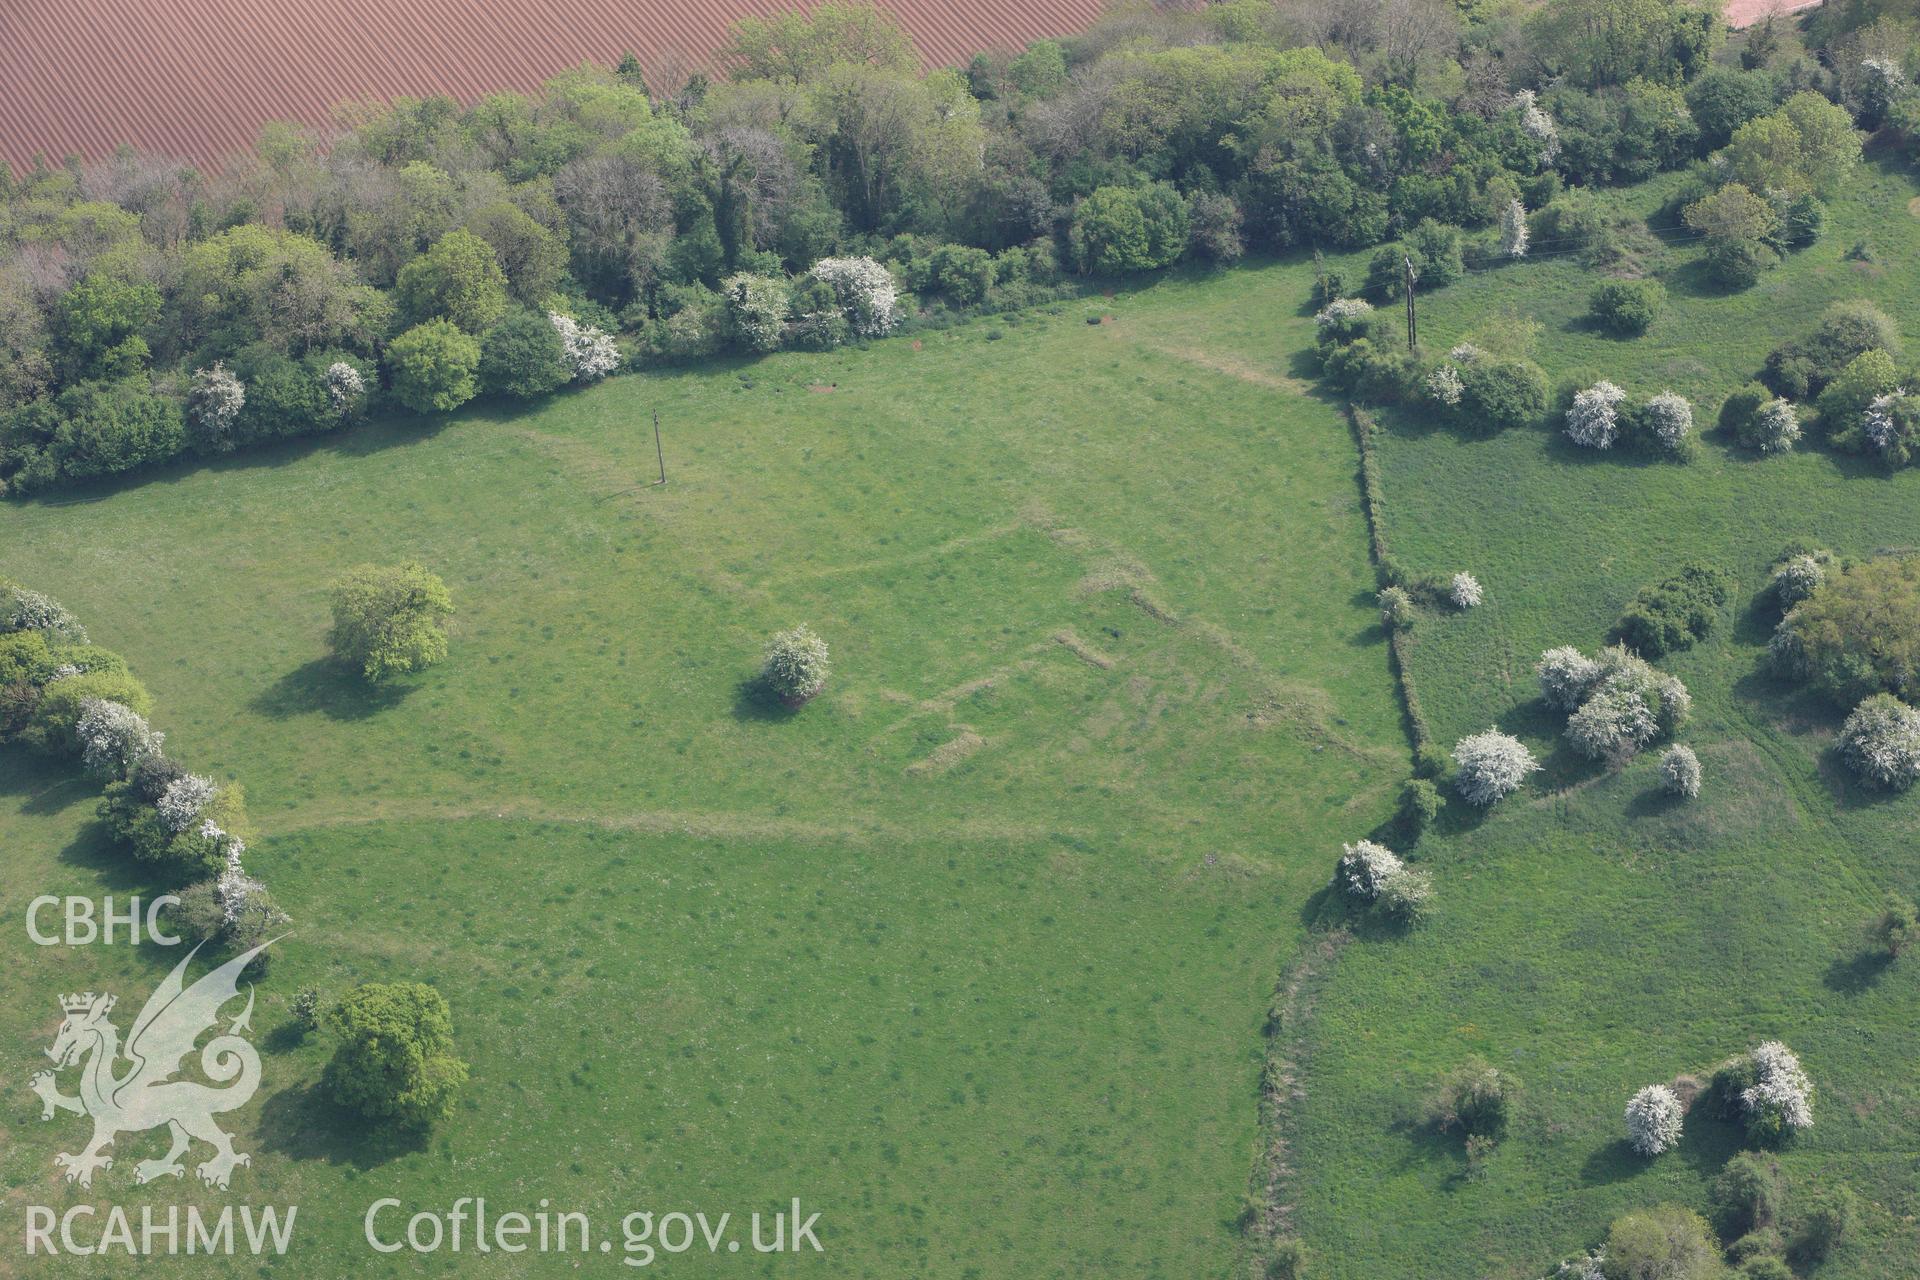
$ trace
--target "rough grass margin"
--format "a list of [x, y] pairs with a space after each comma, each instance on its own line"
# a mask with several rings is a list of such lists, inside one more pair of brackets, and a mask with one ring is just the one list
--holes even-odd
[[1304, 1027], [1310, 1018], [1315, 994], [1328, 966], [1353, 936], [1343, 928], [1323, 933], [1288, 966], [1277, 983], [1264, 1028], [1266, 1045], [1260, 1085], [1259, 1118], [1262, 1141], [1252, 1175], [1245, 1218], [1247, 1245], [1246, 1273], [1254, 1280], [1267, 1280], [1272, 1274], [1276, 1245], [1291, 1234], [1292, 1205], [1287, 1198], [1286, 1183], [1293, 1173], [1289, 1136], [1297, 1110], [1306, 1095], [1300, 1064], [1305, 1048]]

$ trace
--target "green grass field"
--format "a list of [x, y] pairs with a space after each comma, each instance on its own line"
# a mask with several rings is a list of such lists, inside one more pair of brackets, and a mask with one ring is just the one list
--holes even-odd
[[[264, 838], [249, 858], [297, 918], [263, 993], [266, 1084], [238, 1124], [245, 1201], [301, 1206], [295, 1250], [284, 1262], [148, 1263], [156, 1274], [550, 1274], [617, 1267], [616, 1259], [373, 1256], [359, 1216], [383, 1195], [437, 1210], [468, 1194], [514, 1209], [769, 1211], [796, 1196], [822, 1213], [823, 1258], [662, 1258], [669, 1270], [876, 1277], [1244, 1275], [1237, 1213], [1266, 1139], [1257, 1123], [1264, 1020], [1274, 986], [1307, 946], [1337, 847], [1384, 820], [1409, 759], [1374, 606], [1352, 445], [1338, 406], [1311, 388], [1306, 263], [1172, 279], [1108, 300], [837, 352], [624, 378], [519, 415], [481, 408], [431, 431], [377, 423], [335, 439], [0, 513], [0, 571], [62, 597], [148, 681], [177, 754], [245, 787]], [[1893, 476], [1815, 447], [1760, 461], [1711, 436], [1689, 467], [1578, 453], [1545, 429], [1465, 441], [1405, 411], [1382, 419], [1386, 522], [1396, 555], [1419, 570], [1472, 570], [1489, 595], [1472, 613], [1422, 621], [1411, 670], [1442, 742], [1497, 722], [1529, 740], [1548, 768], [1483, 822], [1451, 809], [1418, 849], [1440, 891], [1431, 924], [1406, 938], [1362, 936], [1314, 972], [1280, 1194], [1322, 1277], [1535, 1277], [1600, 1238], [1613, 1215], [1665, 1199], [1699, 1207], [1735, 1136], [1695, 1119], [1680, 1151], [1649, 1165], [1626, 1152], [1619, 1113], [1631, 1092], [1777, 1036], [1798, 1050], [1819, 1088], [1816, 1128], [1781, 1157], [1797, 1196], [1844, 1181], [1868, 1203], [1861, 1234], [1818, 1273], [1833, 1280], [1920, 1276], [1920, 975], [1864, 963], [1861, 927], [1885, 889], [1920, 892], [1920, 797], [1877, 798], [1848, 785], [1826, 750], [1839, 715], [1766, 677], [1759, 658], [1773, 616], [1751, 603], [1781, 545], [1800, 537], [1851, 555], [1920, 543], [1920, 471]], [[1692, 396], [1702, 417], [1830, 299], [1871, 296], [1920, 341], [1920, 230], [1908, 175], [1879, 167], [1853, 184], [1822, 240], [1736, 298], [1699, 291], [1683, 245], [1654, 260], [1674, 300], [1648, 337], [1618, 343], [1581, 323], [1593, 274], [1551, 253], [1422, 298], [1422, 338], [1440, 351], [1505, 309], [1539, 320], [1548, 370]], [[1650, 757], [1614, 773], [1571, 756], [1535, 697], [1531, 664], [1547, 645], [1596, 647], [1632, 592], [1695, 557], [1733, 569], [1742, 592], [1709, 641], [1664, 663], [1690, 684], [1707, 791], [1688, 806], [1658, 796]], [[421, 978], [447, 992], [473, 1076], [458, 1115], [421, 1143], [392, 1142], [334, 1114], [313, 1089], [328, 1049], [283, 1030], [294, 990]], [[43, 1126], [25, 1084], [70, 989], [144, 997], [171, 953], [31, 947], [19, 925], [0, 935], [0, 1066], [18, 1083], [0, 1116], [7, 1229], [26, 1204], [224, 1202], [189, 1187], [134, 1188], [123, 1158], [87, 1198], [58, 1183], [51, 1156], [81, 1139], [77, 1118]], [[347, 564], [412, 556], [445, 576], [460, 607], [449, 661], [376, 696], [323, 660], [324, 584]], [[65, 770], [13, 756], [0, 765], [0, 878], [11, 919], [33, 894], [142, 891], [92, 823], [93, 788]], [[1434, 1078], [1477, 1053], [1525, 1083], [1513, 1132], [1478, 1178], [1416, 1119]], [[834, 645], [834, 681], [800, 714], [771, 711], [748, 688], [765, 635], [806, 620]], [[652, 408], [665, 422], [669, 484], [653, 487]], [[1617, 197], [1650, 214], [1666, 183]], [[62, 1258], [47, 1274], [118, 1273]], [[1869, 233], [1877, 262], [1845, 257]]]
[[[1686, 467], [1584, 452], [1543, 430], [1465, 441], [1411, 413], [1387, 414], [1380, 452], [1392, 550], [1417, 570], [1471, 570], [1484, 582], [1488, 603], [1468, 614], [1428, 618], [1417, 633], [1412, 674], [1442, 744], [1497, 723], [1530, 743], [1546, 770], [1481, 824], [1452, 813], [1421, 845], [1441, 896], [1432, 925], [1404, 941], [1348, 947], [1316, 1006], [1300, 1154], [1301, 1225], [1327, 1276], [1534, 1276], [1598, 1240], [1616, 1213], [1666, 1199], [1705, 1207], [1705, 1186], [1738, 1143], [1732, 1129], [1690, 1118], [1681, 1150], [1650, 1163], [1626, 1149], [1620, 1110], [1632, 1092], [1777, 1036], [1798, 1051], [1820, 1090], [1815, 1128], [1781, 1157], [1801, 1204], [1822, 1183], [1845, 1182], [1868, 1203], [1861, 1236], [1817, 1272], [1822, 1278], [1920, 1276], [1920, 972], [1868, 964], [1862, 930], [1885, 890], [1920, 891], [1920, 795], [1887, 799], [1855, 788], [1830, 758], [1839, 712], [1768, 677], [1761, 659], [1776, 613], [1752, 604], [1783, 544], [1801, 538], [1850, 556], [1920, 543], [1920, 478], [1807, 446], [1788, 458], [1758, 459], [1709, 434], [1698, 460]], [[1714, 296], [1689, 288], [1690, 245], [1656, 261], [1673, 301], [1646, 338], [1614, 342], [1582, 326], [1592, 275], [1565, 257], [1499, 269], [1422, 300], [1422, 341], [1443, 351], [1506, 306], [1543, 324], [1539, 358], [1553, 376], [1608, 377], [1641, 396], [1670, 387], [1692, 397], [1706, 426], [1724, 393], [1752, 377], [1775, 342], [1808, 329], [1829, 300], [1869, 296], [1920, 336], [1920, 309], [1909, 285], [1920, 266], [1920, 220], [1909, 216], [1910, 178], [1876, 166], [1835, 205], [1828, 234], [1743, 296]], [[1616, 774], [1571, 753], [1537, 696], [1532, 663], [1550, 645], [1597, 648], [1630, 595], [1693, 558], [1733, 569], [1742, 585], [1721, 628], [1703, 645], [1664, 661], [1696, 694], [1694, 721], [1683, 733], [1706, 767], [1703, 797], [1677, 805], [1660, 795], [1652, 752]], [[1440, 1142], [1411, 1123], [1435, 1078], [1473, 1053], [1513, 1072], [1526, 1086], [1513, 1136], [1472, 1183], [1458, 1141]], [[1868, 234], [1880, 260], [1870, 267], [1843, 256]], [[1626, 193], [1643, 214], [1655, 209], [1658, 190]]]
[[[543, 1197], [609, 1225], [628, 1210], [770, 1211], [796, 1196], [822, 1213], [823, 1257], [662, 1258], [668, 1269], [707, 1273], [946, 1277], [1233, 1274], [1243, 1247], [1234, 1221], [1255, 1160], [1262, 1017], [1339, 841], [1383, 819], [1408, 761], [1377, 627], [1350, 439], [1338, 409], [1294, 380], [1307, 271], [1293, 265], [1161, 285], [1104, 305], [1113, 322], [1090, 327], [1080, 307], [841, 352], [618, 380], [526, 413], [464, 412], [435, 432], [376, 423], [335, 439], [0, 513], [3, 572], [57, 594], [145, 678], [179, 757], [245, 786], [262, 838], [248, 858], [296, 917], [261, 996], [266, 1083], [238, 1122], [236, 1200], [301, 1206], [294, 1249], [272, 1274], [573, 1274], [578, 1257], [374, 1256], [361, 1241], [361, 1213], [383, 1195], [440, 1211], [464, 1194], [528, 1212]], [[78, 1117], [44, 1125], [25, 1081], [57, 1024], [60, 992], [110, 988], [135, 1010], [174, 954], [28, 945], [20, 908], [36, 893], [123, 894], [146, 887], [100, 838], [90, 783], [14, 754], [4, 764], [0, 1034], [0, 1166], [11, 1233], [25, 1204], [226, 1202], [193, 1186], [133, 1187], [130, 1166], [163, 1139], [132, 1139], [89, 1196], [60, 1184], [51, 1157], [83, 1140]], [[457, 1116], [415, 1147], [382, 1140], [332, 1112], [314, 1090], [328, 1048], [283, 1031], [293, 992], [375, 979], [427, 979], [447, 993], [473, 1077]], [[323, 659], [324, 584], [346, 565], [416, 556], [446, 578], [459, 605], [450, 660], [393, 692], [371, 696]], [[747, 690], [766, 634], [805, 620], [834, 645], [833, 683], [799, 715], [771, 712]], [[257, 1274], [259, 1262], [160, 1261], [149, 1273]], [[121, 1266], [64, 1258], [23, 1264], [38, 1273], [111, 1274]], [[653, 488], [653, 407], [664, 420], [670, 484]]]

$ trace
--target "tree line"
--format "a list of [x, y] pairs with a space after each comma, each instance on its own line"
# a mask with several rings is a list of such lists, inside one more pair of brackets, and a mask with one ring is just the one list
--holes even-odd
[[[335, 130], [268, 125], [251, 151], [217, 175], [133, 152], [0, 174], [0, 479], [15, 493], [339, 427], [376, 408], [444, 412], [479, 394], [532, 397], [627, 366], [785, 348], [822, 349], [965, 311], [1027, 305], [1094, 278], [1308, 247], [1346, 249], [1504, 223], [1507, 243], [1566, 187], [1632, 180], [1721, 151], [1749, 183], [1804, 167], [1837, 126], [1815, 108], [1835, 102], [1873, 128], [1914, 118], [1912, 25], [1854, 4], [1835, 11], [1814, 59], [1797, 39], [1747, 35], [1735, 65], [1716, 7], [1697, 0], [1554, 0], [1537, 7], [1427, 0], [1234, 1], [1180, 12], [1122, 8], [1085, 33], [922, 73], [906, 36], [879, 10], [848, 3], [737, 24], [717, 77], [695, 74], [651, 84], [637, 60], [563, 72], [536, 94], [496, 93], [469, 107], [436, 96], [344, 111]], [[1720, 222], [1767, 222], [1730, 196]]]

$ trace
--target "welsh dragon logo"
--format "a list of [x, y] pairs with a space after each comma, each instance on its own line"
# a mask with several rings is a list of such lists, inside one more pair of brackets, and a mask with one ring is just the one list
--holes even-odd
[[[65, 1018], [47, 1055], [57, 1068], [36, 1072], [29, 1085], [43, 1101], [43, 1120], [52, 1120], [59, 1110], [91, 1117], [93, 1137], [79, 1156], [59, 1152], [54, 1159], [67, 1181], [88, 1189], [96, 1170], [111, 1169], [114, 1161], [102, 1153], [118, 1136], [167, 1126], [172, 1144], [164, 1159], [139, 1161], [134, 1172], [139, 1184], [185, 1173], [181, 1160], [195, 1139], [214, 1147], [213, 1157], [195, 1167], [204, 1184], [225, 1190], [235, 1166], [250, 1164], [250, 1156], [233, 1151], [232, 1137], [215, 1124], [213, 1116], [242, 1107], [257, 1090], [262, 1074], [257, 1050], [239, 1033], [249, 1029], [254, 999], [250, 987], [245, 1010], [199, 1051], [203, 1074], [224, 1088], [174, 1078], [204, 1032], [217, 1026], [221, 1008], [237, 996], [240, 973], [269, 943], [240, 954], [186, 988], [182, 978], [198, 947], [188, 954], [151, 995], [135, 1021], [123, 1050], [118, 1030], [109, 1019], [117, 998], [92, 992], [61, 997]], [[81, 1066], [78, 1097], [58, 1092], [56, 1071]]]

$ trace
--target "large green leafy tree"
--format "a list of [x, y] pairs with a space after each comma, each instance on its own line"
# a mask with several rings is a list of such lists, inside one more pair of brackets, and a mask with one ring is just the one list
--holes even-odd
[[433, 319], [406, 331], [389, 344], [387, 358], [394, 395], [402, 404], [419, 412], [450, 411], [471, 399], [478, 389], [476, 374], [482, 357], [479, 342], [446, 319]]
[[455, 1056], [451, 1015], [444, 997], [432, 987], [417, 983], [366, 983], [354, 989], [322, 1016], [322, 1025], [340, 1041], [322, 1080], [335, 1101], [374, 1121], [389, 1122], [402, 1128], [422, 1128], [449, 1114], [467, 1077], [467, 1066]]
[[416, 322], [442, 316], [469, 333], [483, 333], [500, 320], [508, 305], [506, 279], [492, 245], [470, 231], [456, 230], [440, 238], [427, 252], [406, 265], [399, 273], [396, 290], [404, 316]]
[[552, 392], [572, 378], [573, 370], [558, 332], [547, 316], [529, 309], [514, 310], [482, 339], [482, 376], [488, 390], [521, 398], [533, 398]]
[[161, 294], [151, 282], [126, 278], [115, 272], [96, 271], [72, 287], [61, 299], [56, 310], [56, 349], [63, 375], [70, 380], [99, 376], [118, 377], [141, 370], [151, 353], [141, 331], [154, 321], [161, 309]]
[[1833, 576], [1785, 616], [1775, 650], [1785, 665], [1840, 704], [1847, 705], [1876, 692], [1890, 692], [1910, 701], [1920, 700], [1920, 556], [1885, 556], [1854, 564]]
[[449, 647], [444, 622], [455, 610], [444, 582], [415, 561], [393, 566], [362, 565], [353, 568], [330, 586], [332, 625], [327, 641], [335, 656], [358, 669], [372, 682], [415, 671], [445, 658]]
[[1190, 225], [1185, 202], [1169, 183], [1155, 183], [1143, 188], [1101, 187], [1088, 196], [1076, 210], [1070, 236], [1074, 255], [1082, 269], [1098, 274], [1115, 274], [1159, 268], [1176, 260], [1185, 250]]

